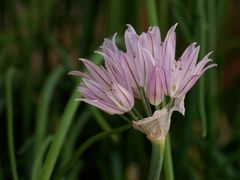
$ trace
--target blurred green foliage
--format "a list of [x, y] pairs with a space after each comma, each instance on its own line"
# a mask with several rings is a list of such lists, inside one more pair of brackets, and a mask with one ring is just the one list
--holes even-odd
[[[102, 58], [92, 53], [101, 45], [104, 37], [110, 37], [118, 31], [118, 45], [123, 48], [123, 34], [127, 24], [132, 24], [139, 33], [146, 30], [150, 24], [156, 24], [155, 20], [151, 22], [148, 18], [152, 12], [146, 5], [147, 0], [68, 0], [58, 1], [26, 0], [22, 1], [10, 0], [0, 0], [0, 125], [0, 180], [17, 179], [39, 179], [41, 173], [43, 173], [47, 155], [55, 136], [59, 129], [63, 129], [59, 134], [63, 136], [59, 142], [59, 152], [53, 150], [56, 160], [52, 165], [53, 171], [50, 179], [102, 179], [111, 180], [130, 179], [145, 179], [147, 174], [150, 156], [150, 144], [142, 134], [132, 129], [126, 130], [125, 121], [117, 116], [110, 116], [83, 103], [77, 104], [70, 97], [75, 91], [78, 80], [68, 76], [67, 72], [74, 69], [84, 69], [76, 60], [80, 57], [89, 58], [97, 63], [102, 63]], [[175, 113], [172, 120], [171, 129], [172, 150], [175, 179], [240, 179], [240, 66], [240, 27], [238, 21], [240, 17], [240, 2], [236, 0], [169, 0], [153, 1], [153, 6], [157, 11], [162, 37], [170, 26], [178, 22], [177, 33], [177, 57], [188, 44], [197, 41], [201, 46], [201, 56], [213, 50], [212, 59], [218, 64], [217, 68], [208, 72], [186, 97], [186, 116]]]

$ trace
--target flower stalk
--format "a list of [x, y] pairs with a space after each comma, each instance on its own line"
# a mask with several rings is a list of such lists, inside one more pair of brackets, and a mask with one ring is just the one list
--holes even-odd
[[152, 152], [150, 166], [148, 177], [148, 180], [159, 180], [160, 178], [162, 166], [164, 154], [165, 144], [165, 139], [160, 139], [162, 140], [155, 141], [151, 141], [152, 145]]
[[[166, 153], [165, 151], [164, 162], [164, 171], [166, 180], [174, 180], [174, 173], [172, 160], [171, 145], [170, 135], [169, 132], [166, 136], [165, 149]], [[172, 98], [170, 98], [168, 108], [169, 112], [170, 110], [171, 109], [174, 102], [174, 99]]]
[[168, 135], [166, 137], [165, 144], [165, 148], [164, 163], [164, 169], [165, 179], [168, 180], [174, 180], [173, 165], [172, 161], [171, 148], [171, 144], [170, 135], [168, 132]]
[[139, 88], [139, 90], [142, 102], [145, 110], [148, 116], [151, 116], [152, 114], [152, 112], [149, 102], [148, 102], [143, 88]]

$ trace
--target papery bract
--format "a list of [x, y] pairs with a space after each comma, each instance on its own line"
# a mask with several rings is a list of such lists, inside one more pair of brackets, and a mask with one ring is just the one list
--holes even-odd
[[167, 108], [163, 108], [163, 109], [155, 111], [153, 115], [153, 116], [145, 118], [141, 120], [137, 121], [133, 121], [133, 127], [138, 130], [142, 132], [147, 135], [148, 139], [156, 141], [163, 140], [167, 134], [169, 130], [170, 124], [170, 119], [172, 112], [173, 111], [168, 111], [168, 109]]

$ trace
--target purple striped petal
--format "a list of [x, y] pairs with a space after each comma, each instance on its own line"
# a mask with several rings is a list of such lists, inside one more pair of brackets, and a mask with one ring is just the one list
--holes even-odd
[[91, 100], [83, 98], [79, 100], [82, 101], [92, 105], [102, 110], [107, 113], [112, 114], [110, 115], [117, 114], [122, 114], [125, 112], [120, 109], [118, 109], [114, 107], [110, 104], [108, 104], [104, 102], [96, 100]]
[[86, 67], [93, 78], [97, 81], [105, 86], [109, 86], [111, 82], [110, 78], [108, 76], [104, 70], [102, 69], [101, 68], [90, 61], [82, 58], [80, 60], [83, 62]]
[[161, 78], [161, 74], [160, 69], [156, 68], [153, 72], [151, 76], [148, 81], [146, 89], [146, 94], [148, 98], [150, 103], [154, 105], [159, 105], [161, 102], [163, 98], [163, 92]]

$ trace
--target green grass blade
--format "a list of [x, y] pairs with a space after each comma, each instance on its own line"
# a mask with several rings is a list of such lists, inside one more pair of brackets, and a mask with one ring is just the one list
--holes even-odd
[[[92, 113], [95, 118], [95, 119], [99, 125], [103, 130], [108, 131], [112, 129], [111, 127], [102, 115], [100, 111], [97, 109], [91, 106], [89, 108], [91, 113]], [[111, 135], [111, 137], [114, 142], [118, 142], [119, 139], [117, 135], [116, 134], [112, 134], [114, 135]]]
[[169, 9], [170, 11], [169, 7], [170, 1], [166, 0], [161, 0], [159, 3], [160, 7], [159, 10], [160, 8], [159, 12], [160, 16], [159, 17], [160, 23], [159, 21], [161, 32], [161, 34], [166, 34], [168, 26], [169, 20], [168, 18], [165, 18], [169, 16]]
[[74, 90], [70, 98], [62, 116], [60, 120], [60, 123], [55, 135], [54, 136], [53, 142], [47, 154], [47, 156], [40, 175], [40, 180], [49, 180], [53, 172], [53, 170], [60, 152], [62, 146], [64, 142], [65, 138], [70, 126], [79, 103], [74, 100], [78, 97], [79, 97], [79, 94]]
[[7, 133], [8, 141], [9, 155], [11, 167], [12, 175], [13, 180], [17, 180], [19, 179], [18, 176], [16, 159], [15, 155], [14, 136], [14, 122], [13, 113], [14, 115], [13, 108], [13, 104], [12, 85], [14, 74], [14, 70], [10, 68], [7, 72], [6, 81], [6, 91], [7, 109]]
[[[201, 0], [195, 3], [197, 3], [197, 14], [199, 19], [199, 23], [198, 23], [200, 27], [201, 28], [197, 27], [196, 31], [199, 35], [198, 39], [201, 46], [200, 57], [202, 58], [205, 53], [206, 53], [207, 47], [207, 34], [206, 29], [207, 31], [206, 23], [207, 25], [206, 19], [206, 15], [204, 10], [204, 6], [205, 6], [204, 0]], [[200, 79], [199, 84], [199, 112], [202, 124], [202, 136], [205, 137], [207, 136], [207, 123], [206, 111], [205, 106], [206, 108], [205, 97], [205, 78], [204, 76]]]
[[[209, 83], [208, 104], [210, 109], [209, 112], [209, 117], [210, 121], [209, 128], [209, 135], [211, 140], [215, 141], [217, 138], [217, 122], [219, 119], [219, 107], [217, 98], [218, 96], [218, 88], [217, 71], [215, 70], [211, 70], [208, 77], [209, 79]], [[217, 30], [217, 11], [216, 7], [217, 5], [215, 1], [207, 1], [208, 10], [209, 32], [208, 44], [210, 49], [216, 51], [216, 42], [217, 34], [216, 36]], [[217, 59], [218, 58], [215, 59], [215, 63]]]
[[52, 140], [52, 136], [48, 136], [41, 144], [41, 146], [38, 150], [35, 156], [35, 160], [34, 161], [31, 175], [31, 179], [33, 180], [37, 180], [39, 175], [43, 159], [46, 151], [48, 147]]
[[153, 26], [154, 25], [158, 25], [158, 21], [157, 16], [158, 18], [157, 12], [155, 0], [146, 0], [147, 11], [149, 23], [149, 25]]
[[55, 177], [52, 179], [56, 180], [61, 178], [72, 166], [79, 158], [82, 154], [82, 153], [86, 151], [86, 149], [92, 145], [94, 143], [104, 138], [108, 137], [113, 134], [122, 132], [130, 128], [132, 126], [128, 124], [127, 124], [118, 128], [103, 132], [97, 134], [93, 136], [87, 140], [74, 152], [72, 156], [66, 164], [66, 165], [61, 168], [57, 173]]
[[187, 41], [188, 42], [190, 43], [192, 40], [191, 31], [190, 33], [189, 25], [187, 20], [186, 15], [182, 14], [187, 11], [184, 5], [181, 1], [177, 1], [175, 0], [173, 1], [172, 1], [171, 5], [172, 13], [174, 17], [179, 24], [180, 28], [179, 29], [181, 30], [184, 37]]
[[72, 125], [67, 136], [68, 141], [66, 142], [61, 155], [61, 166], [65, 164], [72, 154], [72, 153], [74, 150], [75, 145], [83, 128], [86, 124], [88, 121], [90, 117], [90, 112], [87, 110], [86, 110], [81, 113], [81, 114], [74, 123], [74, 125], [72, 122]]
[[64, 73], [65, 72], [63, 66], [60, 66], [57, 68], [51, 73], [43, 86], [42, 94], [39, 103], [37, 110], [36, 124], [35, 127], [35, 139], [34, 152], [34, 156], [36, 156], [36, 152], [39, 150], [42, 145], [42, 142], [46, 133], [47, 126], [48, 116], [49, 109], [52, 95], [53, 95], [54, 89], [62, 76]]
[[121, 159], [120, 155], [118, 153], [114, 152], [113, 152], [110, 157], [111, 159], [111, 168], [112, 176], [112, 180], [120, 180], [124, 179], [123, 176], [123, 167], [122, 169], [123, 164], [122, 163], [123, 159]]

